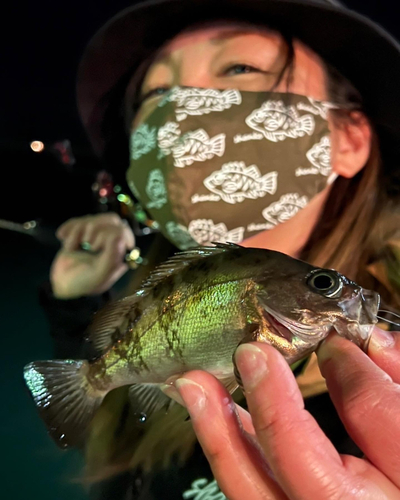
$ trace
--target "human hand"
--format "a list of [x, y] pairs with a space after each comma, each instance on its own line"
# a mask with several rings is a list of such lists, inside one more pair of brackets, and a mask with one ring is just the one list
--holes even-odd
[[[124, 263], [123, 259], [127, 251], [132, 249], [135, 245], [135, 239], [131, 230], [116, 213], [107, 213], [106, 214], [92, 215], [71, 219], [61, 225], [56, 234], [62, 244], [62, 248], [56, 256], [51, 266], [50, 277], [54, 296], [61, 299], [71, 299], [91, 295], [101, 294], [107, 290], [128, 270], [128, 266]], [[92, 252], [87, 252], [80, 250], [83, 242], [90, 244]]]
[[332, 333], [319, 349], [318, 358], [322, 374], [326, 379], [330, 395], [349, 434], [365, 454], [365, 459], [339, 454], [312, 417], [304, 408], [303, 400], [295, 379], [287, 363], [277, 350], [267, 344], [255, 343], [241, 345], [237, 350], [235, 358], [243, 383], [250, 414], [235, 404], [228, 393], [219, 381], [206, 372], [192, 371], [177, 380], [167, 394], [179, 401], [179, 395], [188, 410], [196, 433], [220, 488], [230, 500], [290, 499], [321, 500], [360, 498], [364, 500], [400, 499], [400, 341], [398, 337], [391, 348], [378, 339], [385, 333], [375, 327], [369, 350], [369, 357], [351, 342]]

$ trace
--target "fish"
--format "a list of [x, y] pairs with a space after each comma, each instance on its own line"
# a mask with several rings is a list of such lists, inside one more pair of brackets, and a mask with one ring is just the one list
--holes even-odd
[[230, 242], [231, 243], [239, 243], [243, 241], [245, 227], [240, 226], [229, 231], [227, 227], [223, 222], [216, 223], [211, 219], [197, 219], [190, 222], [187, 230], [193, 239], [200, 245], [208, 246], [213, 244], [213, 242], [224, 243]]
[[312, 134], [315, 128], [315, 118], [311, 115], [304, 115], [300, 117], [295, 107], [291, 105], [287, 106], [281, 101], [274, 101], [270, 100], [262, 104], [262, 106], [251, 113], [245, 120], [246, 124], [251, 128], [263, 134], [265, 138], [273, 142], [283, 141], [287, 138], [297, 138]]
[[167, 189], [166, 189], [164, 177], [160, 169], [152, 169], [149, 173], [146, 189], [146, 193], [148, 196], [150, 201], [146, 204], [148, 208], [152, 208], [161, 209], [167, 202]]
[[217, 244], [199, 247], [178, 253], [157, 267], [134, 294], [110, 304], [96, 314], [89, 331], [89, 338], [98, 354], [92, 360], [49, 360], [29, 363], [24, 370], [25, 381], [50, 435], [60, 447], [80, 446], [96, 412], [107, 393], [121, 386], [129, 386], [130, 403], [143, 415], [148, 416], [157, 409], [168, 408], [173, 402], [159, 389], [167, 380], [190, 370], [205, 370], [219, 379], [231, 394], [242, 384], [234, 362], [234, 354], [237, 346], [245, 342], [265, 342], [275, 347], [290, 364], [304, 358], [316, 349], [332, 328], [365, 349], [377, 318], [380, 297], [376, 292], [364, 289], [334, 270], [318, 268], [279, 252], [256, 248], [245, 248], [235, 244]]
[[208, 177], [203, 182], [206, 188], [212, 192], [219, 195], [222, 200], [228, 203], [233, 204], [244, 201], [246, 198], [251, 199], [255, 199], [263, 197], [267, 194], [274, 194], [277, 189], [277, 181], [278, 173], [274, 171], [261, 176], [259, 169], [256, 165], [246, 166], [244, 162], [239, 161], [237, 162], [230, 162], [222, 165], [221, 170], [214, 172]]
[[191, 247], [197, 247], [198, 243], [194, 240], [186, 227], [174, 221], [167, 222], [165, 227], [169, 238], [177, 247], [183, 250], [187, 250]]
[[331, 144], [329, 136], [325, 136], [306, 153], [307, 158], [312, 165], [319, 170], [322, 175], [327, 176], [331, 173], [332, 169], [331, 160]]
[[297, 193], [288, 193], [281, 196], [280, 200], [273, 203], [263, 210], [262, 213], [263, 217], [267, 220], [269, 224], [268, 229], [271, 229], [280, 223], [286, 222], [296, 215], [299, 211], [307, 205], [309, 201], [307, 196], [301, 196]]
[[211, 159], [215, 156], [221, 157], [225, 151], [225, 141], [226, 135], [222, 133], [210, 138], [207, 133], [202, 128], [195, 131], [187, 133], [178, 140], [172, 147], [172, 153], [174, 157], [174, 166], [181, 168], [191, 165], [196, 161], [205, 161]]
[[158, 147], [161, 153], [165, 156], [171, 153], [171, 149], [180, 137], [181, 135], [181, 131], [177, 123], [173, 122], [167, 122], [164, 126], [160, 127], [157, 134]]
[[132, 134], [130, 141], [130, 150], [131, 158], [135, 160], [139, 159], [140, 157], [149, 153], [156, 145], [156, 127], [150, 127], [146, 124], [141, 124]]
[[175, 111], [177, 120], [181, 121], [187, 118], [187, 116], [194, 116], [206, 114], [213, 112], [220, 112], [230, 108], [233, 105], [237, 105], [241, 104], [242, 100], [240, 92], [235, 89], [229, 89], [221, 91], [216, 89], [188, 88], [177, 88], [172, 90], [171, 94], [167, 97], [168, 101], [177, 102], [177, 107]]

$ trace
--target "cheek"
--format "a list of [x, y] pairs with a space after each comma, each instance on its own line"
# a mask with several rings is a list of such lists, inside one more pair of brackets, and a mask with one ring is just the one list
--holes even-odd
[[336, 164], [339, 154], [340, 150], [340, 132], [333, 122], [332, 117], [328, 118], [329, 128], [331, 132], [330, 136], [331, 148], [331, 152], [330, 156], [331, 166], [334, 168]]
[[[294, 66], [292, 74], [292, 79], [289, 87], [289, 91], [296, 94], [305, 95], [313, 98], [317, 100], [328, 100], [326, 85], [326, 78], [324, 65], [320, 57], [310, 49], [297, 40], [293, 41], [294, 53]], [[279, 85], [281, 91], [286, 91], [287, 82], [283, 82]]]

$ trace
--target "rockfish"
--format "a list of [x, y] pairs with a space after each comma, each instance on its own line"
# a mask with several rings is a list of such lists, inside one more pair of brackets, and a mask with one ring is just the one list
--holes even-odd
[[156, 269], [135, 294], [107, 306], [96, 314], [89, 333], [91, 341], [101, 354], [94, 360], [58, 360], [33, 362], [25, 367], [24, 376], [28, 387], [53, 439], [62, 447], [78, 445], [84, 438], [86, 430], [106, 394], [117, 387], [129, 385], [131, 401], [137, 411], [148, 415], [154, 410], [168, 405], [171, 401], [159, 388], [168, 378], [196, 369], [208, 371], [220, 380], [232, 394], [241, 381], [235, 376], [233, 356], [238, 344], [251, 341], [266, 342], [277, 348], [290, 364], [305, 357], [315, 350], [332, 328], [365, 349], [375, 323], [379, 304], [379, 294], [362, 288], [334, 270], [322, 269], [274, 251], [218, 243], [214, 246], [195, 248], [175, 255]]

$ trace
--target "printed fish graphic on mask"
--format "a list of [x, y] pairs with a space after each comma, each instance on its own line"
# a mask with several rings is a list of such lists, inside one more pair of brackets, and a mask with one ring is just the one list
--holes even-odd
[[179, 249], [184, 250], [194, 247], [198, 245], [196, 241], [192, 238], [186, 227], [173, 221], [166, 222], [166, 229], [169, 237]]
[[164, 126], [160, 127], [158, 131], [157, 136], [158, 147], [161, 153], [161, 156], [165, 156], [171, 153], [173, 147], [181, 135], [181, 131], [178, 124], [174, 122], [167, 122]]
[[135, 129], [131, 136], [130, 144], [131, 154], [131, 158], [135, 160], [148, 153], [156, 146], [156, 127], [149, 127], [148, 124], [142, 124]]
[[24, 368], [24, 377], [38, 410], [55, 442], [62, 447], [82, 445], [98, 408], [109, 392], [123, 386], [128, 386], [131, 405], [134, 411], [149, 416], [157, 409], [168, 409], [172, 402], [161, 390], [166, 381], [189, 370], [204, 370], [218, 378], [231, 394], [242, 383], [233, 358], [239, 344], [252, 341], [268, 343], [278, 350], [290, 365], [310, 355], [333, 329], [366, 350], [377, 315], [380, 295], [361, 287], [334, 270], [322, 269], [272, 250], [217, 244], [212, 247], [199, 247], [177, 254], [156, 268], [134, 294], [110, 304], [97, 313], [89, 330], [90, 339], [98, 354], [91, 360], [49, 360], [30, 363]]
[[192, 237], [198, 244], [203, 245], [211, 244], [211, 242], [222, 243], [239, 243], [243, 241], [244, 227], [239, 227], [229, 231], [224, 223], [220, 223], [214, 224], [214, 221], [210, 219], [198, 219], [190, 222], [188, 227], [188, 231]]
[[174, 158], [174, 165], [179, 168], [183, 168], [192, 164], [196, 161], [204, 161], [209, 160], [215, 156], [221, 157], [225, 151], [225, 142], [226, 134], [222, 133], [212, 138], [209, 137], [206, 131], [200, 129], [193, 132], [189, 132], [182, 136], [172, 149], [172, 153]]
[[245, 120], [246, 124], [253, 129], [263, 134], [265, 138], [273, 142], [283, 141], [287, 138], [297, 138], [313, 134], [315, 127], [315, 118], [311, 115], [304, 115], [301, 118], [293, 105], [285, 106], [282, 101], [267, 101], [259, 108], [253, 111]]
[[223, 90], [195, 88], [186, 89], [184, 88], [176, 88], [171, 91], [170, 95], [166, 96], [165, 101], [176, 102], [177, 106], [175, 111], [177, 120], [181, 121], [187, 118], [187, 116], [197, 116], [214, 112], [220, 112], [230, 108], [233, 105], [237, 105], [241, 104], [242, 100], [241, 94], [238, 90], [234, 89]]
[[330, 138], [326, 136], [322, 138], [320, 142], [314, 145], [306, 154], [307, 158], [313, 166], [317, 168], [322, 175], [327, 176], [331, 173], [332, 169], [331, 164], [331, 145]]
[[305, 196], [300, 197], [297, 193], [289, 193], [282, 196], [279, 201], [273, 203], [262, 212], [263, 217], [272, 225], [266, 229], [271, 229], [280, 223], [286, 222], [299, 212], [303, 208], [308, 204], [308, 198]]
[[313, 113], [314, 115], [318, 115], [322, 117], [325, 121], [328, 117], [328, 114], [330, 110], [339, 108], [340, 107], [330, 102], [324, 101], [318, 101], [308, 96], [309, 104], [303, 102], [299, 102], [296, 107], [300, 110]]
[[150, 200], [151, 201], [147, 203], [147, 207], [159, 209], [167, 203], [167, 192], [163, 175], [160, 169], [155, 169], [150, 171], [146, 188], [146, 192]]
[[270, 172], [261, 177], [261, 173], [256, 165], [246, 166], [244, 162], [238, 162], [230, 162], [223, 165], [221, 170], [214, 172], [208, 177], [203, 182], [206, 188], [212, 192], [219, 195], [223, 201], [232, 204], [243, 202], [246, 198], [251, 199], [255, 199], [263, 197], [267, 194], [274, 194], [277, 189], [277, 182], [278, 172]]

